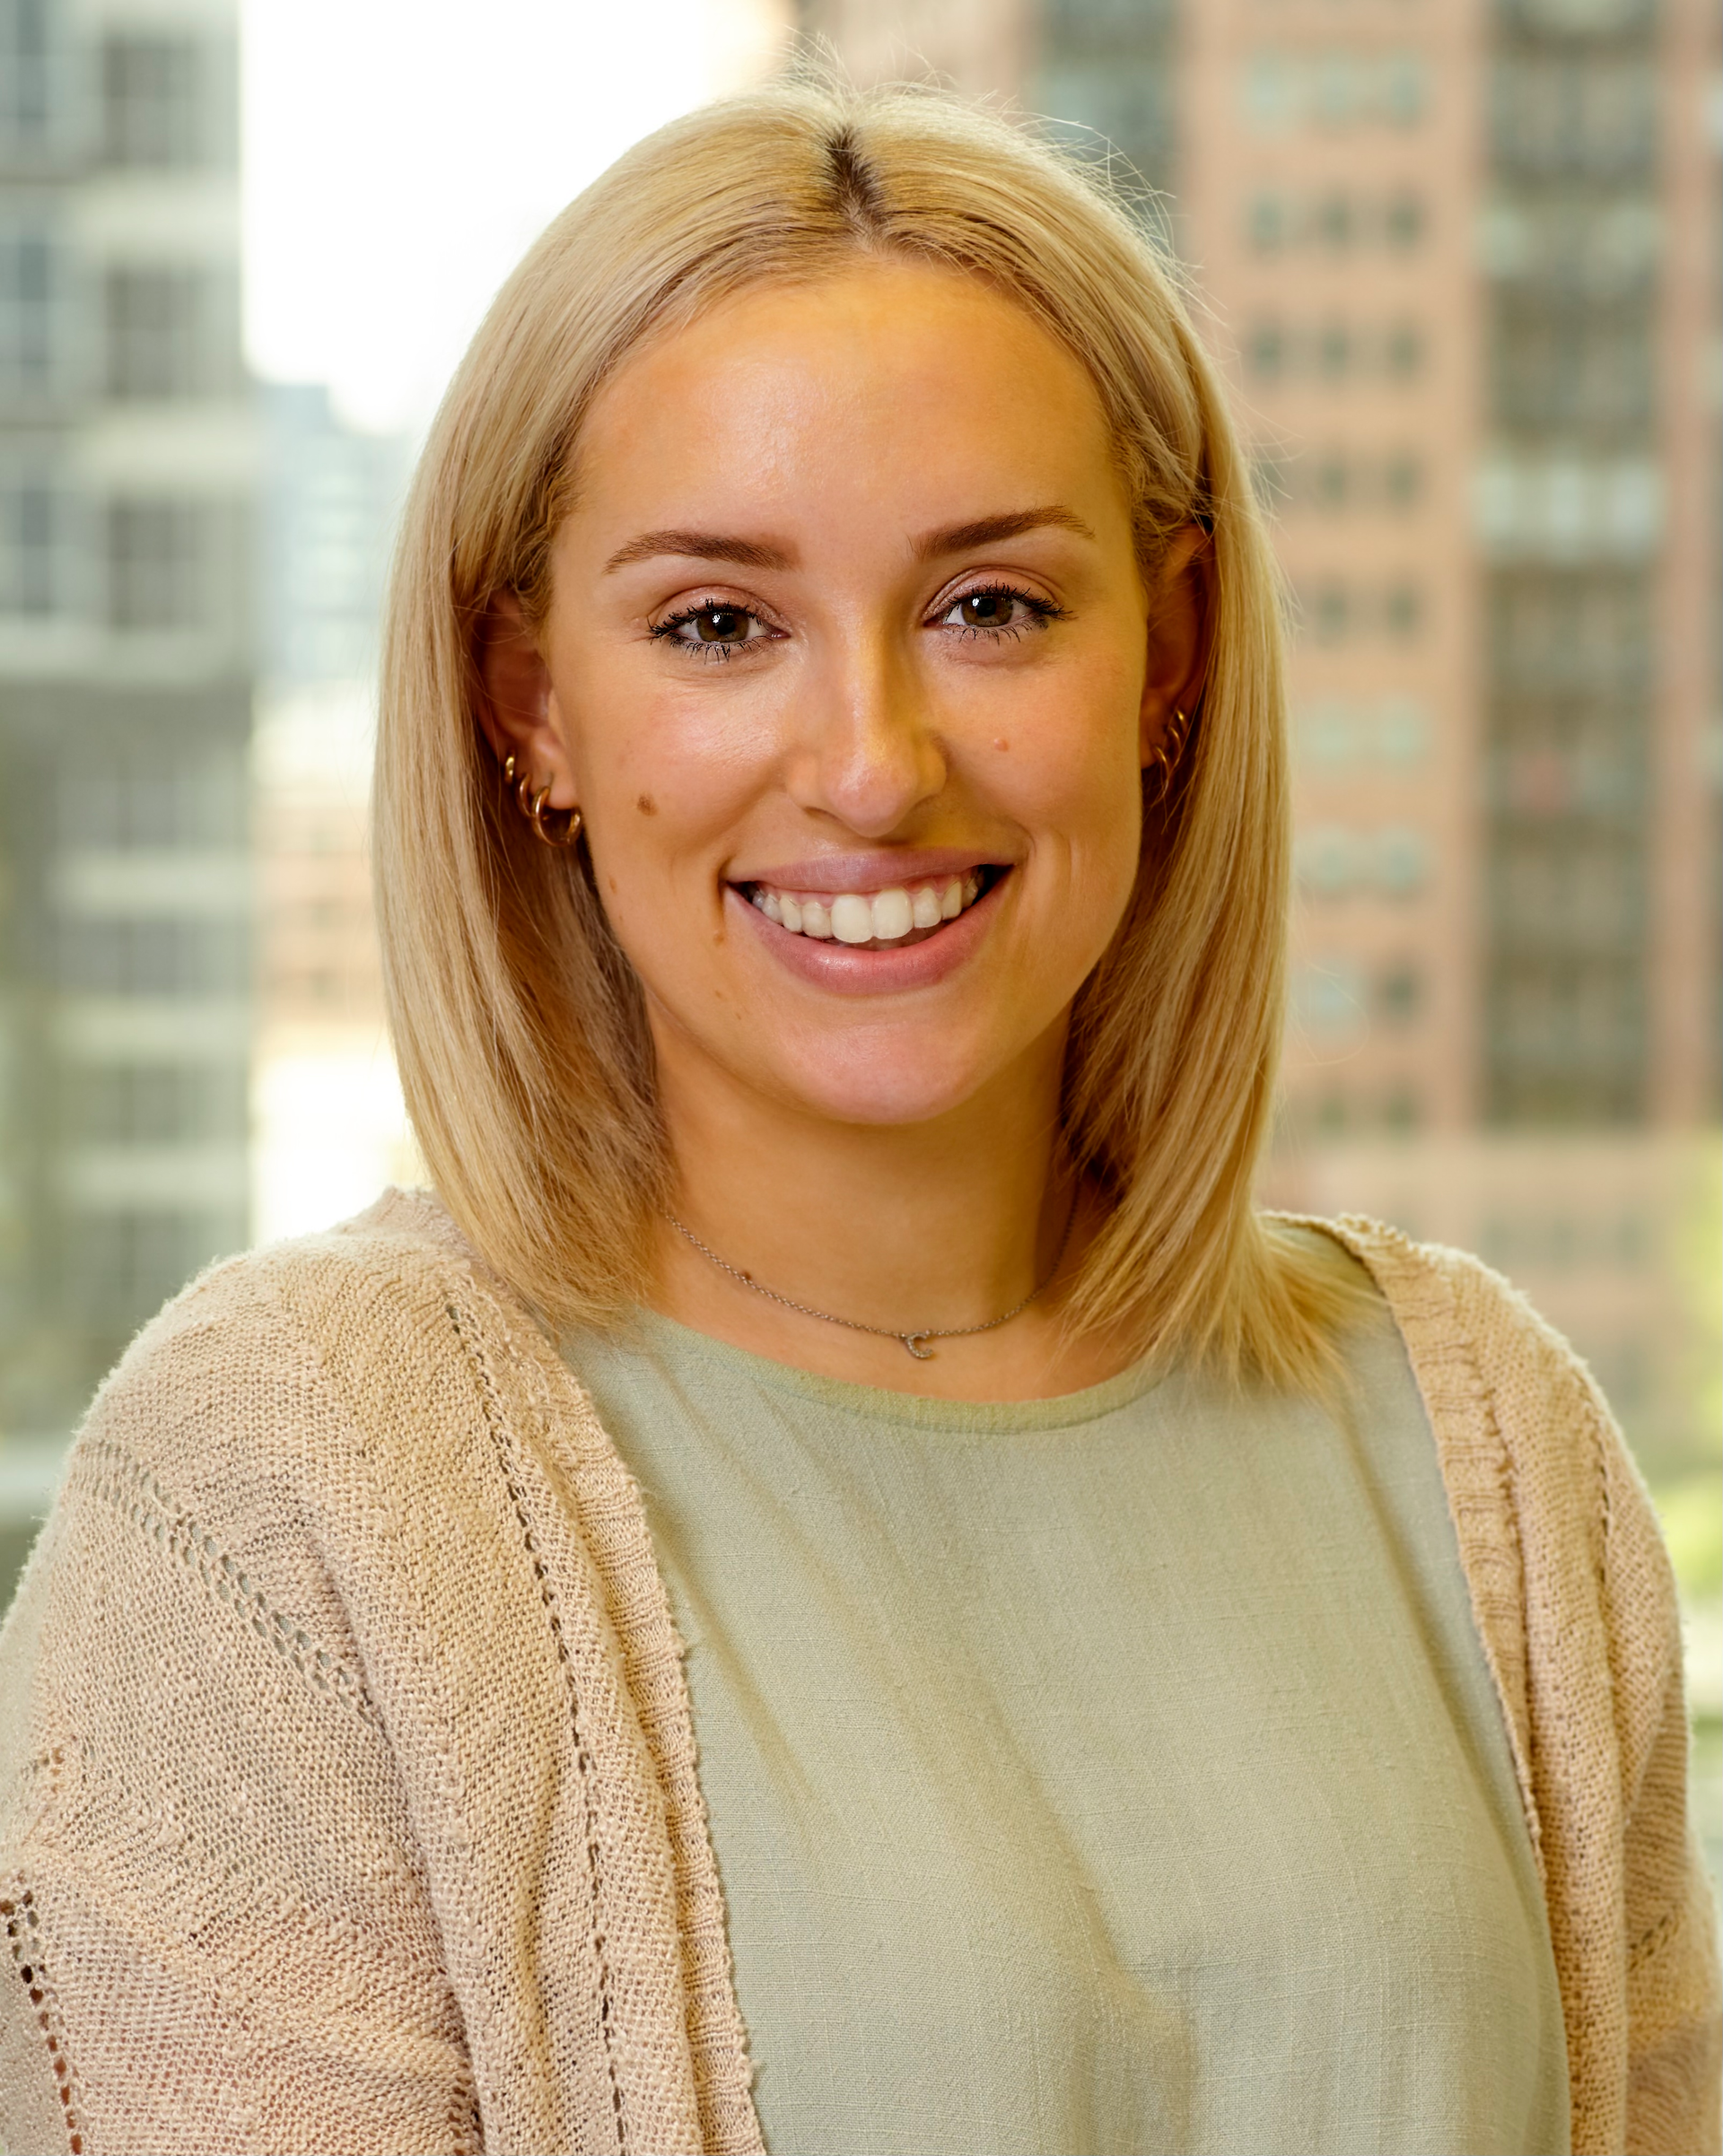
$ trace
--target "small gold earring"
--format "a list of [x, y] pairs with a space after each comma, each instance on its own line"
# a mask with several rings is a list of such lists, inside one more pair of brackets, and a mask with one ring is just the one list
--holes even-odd
[[544, 819], [547, 801], [554, 781], [548, 780], [539, 788], [533, 790], [530, 777], [529, 773], [519, 780], [517, 790], [517, 799], [535, 835], [541, 842], [558, 850], [571, 849], [576, 844], [583, 824], [582, 814], [577, 807], [564, 813], [564, 821], [560, 828], [547, 825]]
[[1188, 714], [1176, 709], [1166, 728], [1161, 740], [1151, 753], [1148, 768], [1159, 775], [1159, 783], [1150, 799], [1164, 805], [1170, 792], [1175, 770], [1185, 751], [1190, 723]]

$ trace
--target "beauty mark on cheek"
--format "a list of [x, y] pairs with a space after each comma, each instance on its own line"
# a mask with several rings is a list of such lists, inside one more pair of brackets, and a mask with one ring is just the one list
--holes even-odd
[[638, 812], [643, 816], [650, 816], [657, 814], [657, 804], [649, 793], [642, 793], [637, 799], [636, 806]]

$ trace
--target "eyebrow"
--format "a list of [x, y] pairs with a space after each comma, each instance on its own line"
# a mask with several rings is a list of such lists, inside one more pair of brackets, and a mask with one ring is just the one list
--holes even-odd
[[669, 528], [646, 532], [625, 544], [606, 562], [606, 574], [634, 563], [665, 555], [734, 563], [741, 566], [776, 571], [788, 570], [794, 565], [793, 553], [781, 546], [737, 536], [681, 528]]
[[[639, 562], [667, 555], [731, 563], [747, 567], [782, 572], [795, 567], [794, 550], [739, 536], [681, 528], [665, 528], [644, 533], [623, 545], [605, 563], [606, 574]], [[1092, 541], [1096, 535], [1078, 514], [1056, 503], [969, 520], [924, 534], [914, 543], [914, 557], [923, 562], [1049, 528], [1067, 529]]]
[[915, 558], [924, 561], [1019, 537], [1036, 528], [1052, 528], [1067, 529], [1092, 541], [1096, 534], [1077, 513], [1056, 503], [978, 519], [924, 534], [914, 545]]

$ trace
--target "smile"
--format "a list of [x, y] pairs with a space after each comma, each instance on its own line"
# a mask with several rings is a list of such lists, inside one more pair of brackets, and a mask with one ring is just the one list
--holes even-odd
[[766, 919], [792, 935], [841, 944], [858, 949], [896, 949], [927, 939], [965, 912], [1006, 871], [984, 865], [960, 875], [919, 881], [870, 892], [808, 893], [758, 883], [744, 887], [744, 895]]

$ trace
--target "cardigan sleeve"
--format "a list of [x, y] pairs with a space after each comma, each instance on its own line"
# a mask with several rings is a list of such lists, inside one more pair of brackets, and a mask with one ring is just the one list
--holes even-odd
[[276, 1429], [311, 1410], [292, 1331], [241, 1280], [216, 1296], [193, 1289], [146, 1331], [96, 1401], [0, 1640], [0, 1897], [12, 1965], [0, 1974], [0, 2142], [15, 2151], [199, 2156], [227, 2151], [459, 2152], [481, 2146], [472, 2074], [390, 1750], [308, 1522], [279, 1470]]
[[1448, 1280], [1483, 1384], [1483, 1416], [1498, 1430], [1523, 1576], [1524, 1646], [1531, 1773], [1551, 1922], [1568, 2023], [1574, 2150], [1711, 2156], [1719, 2150], [1723, 2028], [1716, 1903], [1688, 1808], [1688, 1737], [1675, 1582], [1648, 1492], [1607, 1403], [1583, 1362], [1512, 1288], [1476, 1261], [1447, 1252], [1427, 1253]]
[[1587, 1392], [1596, 1424], [1605, 1502], [1603, 1595], [1622, 1741], [1622, 1898], [1628, 2045], [1624, 2147], [1633, 2156], [1689, 2152], [1712, 2156], [1723, 2146], [1723, 2025], [1715, 1898], [1689, 1808], [1688, 1733], [1679, 1619], [1671, 1570], [1649, 1499], [1603, 1398], [1587, 1375]]

